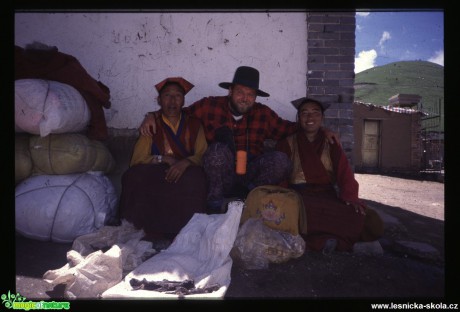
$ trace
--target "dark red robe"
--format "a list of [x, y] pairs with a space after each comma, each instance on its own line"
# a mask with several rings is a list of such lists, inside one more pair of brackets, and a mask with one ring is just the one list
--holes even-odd
[[[178, 182], [170, 183], [165, 180], [168, 164], [136, 164], [127, 169], [122, 177], [122, 189], [119, 208], [121, 218], [130, 222], [136, 227], [145, 231], [147, 235], [146, 239], [167, 238], [174, 237], [189, 221], [194, 213], [205, 213], [207, 190], [206, 176], [201, 166], [191, 165], [184, 172]], [[182, 115], [182, 117], [177, 135], [174, 135], [168, 125], [162, 121], [158, 113], [156, 122], [157, 128], [157, 133], [154, 137], [152, 147], [152, 154], [165, 154], [165, 140], [174, 153], [175, 159], [183, 159], [194, 154], [195, 143], [200, 125], [200, 120]]]
[[[326, 140], [324, 133], [321, 129], [315, 141], [310, 143], [302, 131], [298, 132], [293, 143], [298, 145], [300, 162], [307, 183], [303, 184], [289, 185], [294, 188], [302, 195], [306, 211], [307, 221], [307, 233], [304, 237], [307, 249], [314, 250], [322, 250], [327, 239], [337, 239], [337, 251], [351, 251], [354, 243], [361, 240], [365, 226], [366, 216], [356, 212], [355, 208], [351, 205], [347, 205], [346, 202], [358, 204], [365, 206], [358, 196], [359, 185], [355, 178], [343, 149], [337, 144], [330, 145], [330, 156], [333, 168], [333, 174], [332, 179], [323, 164], [321, 158]], [[287, 138], [277, 143], [277, 150], [284, 152], [293, 160], [293, 156]], [[378, 216], [372, 213], [373, 218]]]

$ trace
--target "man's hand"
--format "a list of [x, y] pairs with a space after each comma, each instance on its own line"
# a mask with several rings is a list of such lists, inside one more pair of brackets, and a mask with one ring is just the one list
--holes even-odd
[[359, 214], [366, 215], [366, 207], [360, 203], [354, 203], [346, 202], [346, 205], [351, 205], [355, 212]]
[[152, 136], [156, 133], [156, 126], [155, 119], [153, 114], [147, 113], [149, 114], [146, 114], [139, 129], [139, 132], [143, 135], [151, 137]]
[[332, 144], [337, 143], [340, 147], [341, 145], [341, 143], [339, 137], [336, 133], [329, 130], [325, 128], [323, 128], [325, 133], [326, 138], [330, 144]]

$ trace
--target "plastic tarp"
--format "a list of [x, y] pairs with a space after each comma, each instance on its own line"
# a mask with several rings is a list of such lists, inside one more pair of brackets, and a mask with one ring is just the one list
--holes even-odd
[[[103, 293], [101, 297], [111, 299], [118, 298], [170, 299], [179, 298], [203, 298], [216, 299], [223, 298], [231, 282], [231, 274], [232, 260], [230, 255], [236, 236], [244, 203], [240, 201], [234, 201], [229, 203], [228, 213], [208, 215], [197, 213], [178, 234], [172, 244], [165, 250], [157, 254], [143, 263], [131, 272], [118, 284]], [[152, 283], [165, 281], [176, 282], [193, 281], [196, 289], [205, 289], [213, 286], [217, 286], [215, 291], [207, 293], [182, 294], [161, 292], [155, 290], [137, 289], [132, 286], [132, 280]]]

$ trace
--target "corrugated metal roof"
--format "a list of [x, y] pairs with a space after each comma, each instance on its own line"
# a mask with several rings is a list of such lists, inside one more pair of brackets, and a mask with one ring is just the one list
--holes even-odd
[[428, 116], [429, 114], [420, 110], [416, 109], [401, 107], [388, 105], [386, 106], [374, 105], [374, 104], [355, 101], [354, 103], [361, 105], [366, 105], [364, 106], [371, 107], [380, 108], [384, 110], [390, 111], [398, 113], [409, 114], [414, 114], [418, 113], [424, 115], [424, 116]]

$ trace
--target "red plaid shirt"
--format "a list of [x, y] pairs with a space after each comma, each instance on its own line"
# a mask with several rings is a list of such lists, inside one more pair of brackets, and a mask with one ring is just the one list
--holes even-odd
[[[184, 108], [202, 121], [204, 128], [206, 138], [209, 143], [213, 142], [216, 130], [221, 127], [226, 126], [233, 130], [235, 144], [237, 150], [246, 150], [246, 145], [248, 142], [248, 152], [252, 155], [258, 155], [262, 153], [264, 148], [264, 141], [268, 139], [278, 140], [295, 132], [298, 127], [297, 123], [285, 120], [279, 117], [272, 109], [265, 105], [260, 103], [254, 103], [252, 109], [240, 119], [236, 121], [230, 111], [227, 96], [219, 96], [215, 97], [206, 97]], [[248, 133], [246, 136], [246, 129], [248, 129]]]

